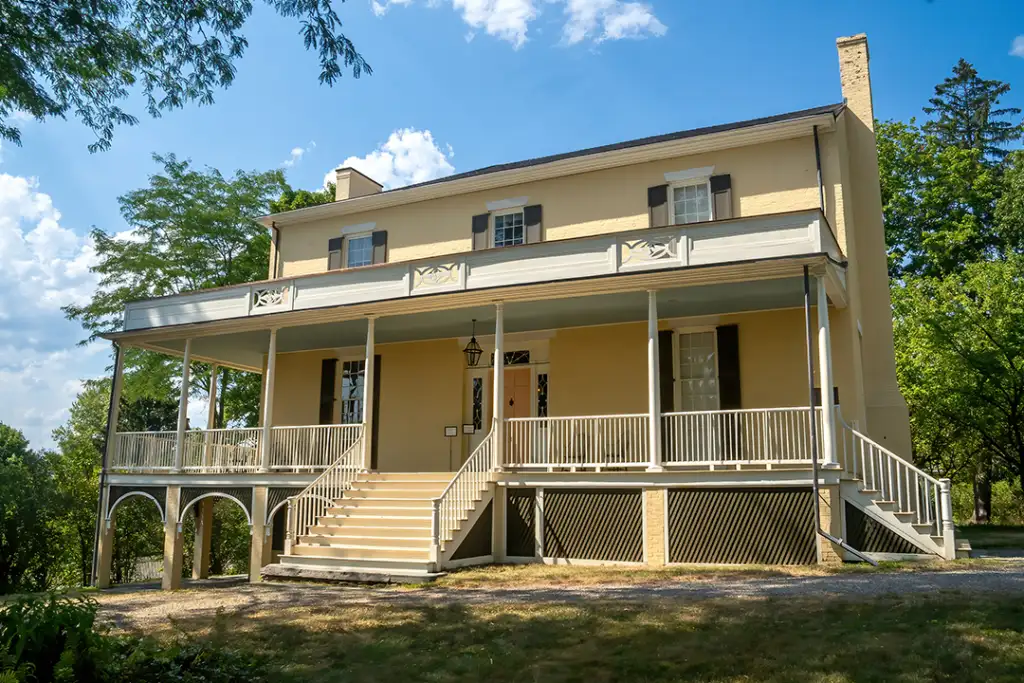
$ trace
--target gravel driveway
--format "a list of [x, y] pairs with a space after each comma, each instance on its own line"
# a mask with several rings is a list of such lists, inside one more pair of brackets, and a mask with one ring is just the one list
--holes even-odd
[[843, 574], [826, 576], [802, 576], [702, 581], [676, 581], [645, 585], [608, 585], [577, 587], [548, 586], [508, 588], [431, 588], [407, 589], [309, 584], [266, 583], [254, 584], [216, 580], [205, 582], [202, 586], [174, 592], [164, 592], [153, 586], [116, 588], [98, 595], [102, 617], [123, 628], [142, 629], [166, 623], [167, 618], [213, 615], [220, 609], [230, 612], [254, 612], [283, 607], [322, 607], [380, 604], [413, 604], [431, 602], [475, 604], [502, 602], [568, 602], [590, 600], [617, 600], [632, 601], [654, 599], [696, 601], [714, 598], [757, 598], [812, 595], [845, 597], [926, 594], [946, 591], [1024, 594], [1024, 562], [1013, 561], [997, 568], [957, 571]]

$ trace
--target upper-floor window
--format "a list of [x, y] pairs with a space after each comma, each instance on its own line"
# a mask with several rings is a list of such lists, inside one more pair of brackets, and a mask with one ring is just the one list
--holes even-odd
[[373, 262], [373, 243], [371, 234], [362, 234], [345, 238], [346, 246], [346, 258], [345, 265], [349, 268], [371, 265]]
[[709, 221], [713, 218], [712, 213], [710, 184], [707, 179], [701, 179], [690, 182], [676, 184], [671, 186], [671, 203], [673, 214], [672, 223], [676, 225]]
[[494, 247], [504, 247], [525, 244], [524, 212], [520, 210], [513, 212], [494, 214], [493, 221]]

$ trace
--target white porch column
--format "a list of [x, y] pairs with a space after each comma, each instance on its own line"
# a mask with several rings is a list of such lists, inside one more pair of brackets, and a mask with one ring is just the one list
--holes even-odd
[[367, 316], [367, 328], [363, 402], [363, 471], [370, 471], [372, 467], [373, 437], [372, 423], [375, 418], [374, 413], [374, 397], [376, 389], [374, 384], [375, 364], [375, 316]]
[[493, 415], [494, 423], [493, 430], [494, 434], [493, 455], [495, 467], [501, 467], [503, 463], [504, 437], [504, 342], [503, 303], [498, 301], [495, 305], [496, 309], [495, 330], [495, 344], [493, 368], [494, 372], [493, 383]]
[[[209, 401], [207, 421], [207, 430], [211, 430], [216, 428], [216, 414], [218, 387], [218, 377], [219, 367], [216, 363], [210, 365], [209, 397]], [[207, 431], [205, 442], [204, 465], [209, 466], [212, 464], [212, 435]], [[198, 578], [206, 578], [204, 577], [195, 577]]]
[[818, 275], [816, 282], [818, 329], [819, 378], [822, 410], [822, 467], [838, 467], [836, 455], [836, 431], [835, 427], [836, 411], [833, 389], [832, 359], [829, 322], [828, 302], [824, 278]]
[[658, 320], [656, 291], [648, 290], [648, 341], [647, 345], [649, 417], [648, 433], [649, 455], [648, 471], [662, 471], [662, 444], [659, 355]]
[[273, 403], [276, 368], [277, 342], [277, 329], [271, 329], [269, 342], [265, 386], [263, 418], [261, 445], [261, 455], [260, 472], [270, 472], [272, 426], [273, 422]]
[[187, 415], [189, 393], [190, 375], [191, 351], [192, 339], [187, 339], [185, 343], [179, 403], [179, 409], [175, 451], [172, 472], [181, 472], [185, 447], [185, 438], [188, 420]]

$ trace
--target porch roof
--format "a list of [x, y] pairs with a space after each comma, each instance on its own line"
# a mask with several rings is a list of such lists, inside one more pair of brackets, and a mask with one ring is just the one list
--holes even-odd
[[[835, 275], [839, 267], [821, 256], [772, 263], [772, 275], [731, 280], [724, 274], [691, 284], [677, 272], [674, 285], [617, 287], [603, 290], [593, 281], [589, 289], [564, 285], [560, 294], [528, 299], [492, 295], [489, 301], [453, 301], [431, 310], [389, 311], [378, 307], [375, 337], [377, 344], [470, 337], [474, 318], [478, 336], [487, 337], [493, 332], [495, 317], [494, 301], [504, 300], [504, 327], [506, 334], [585, 326], [646, 321], [647, 317], [647, 288], [657, 288], [659, 319], [728, 314], [802, 306], [803, 298], [802, 265], [811, 264], [813, 272]], [[196, 359], [260, 373], [269, 344], [269, 329], [278, 329], [277, 346], [278, 353], [363, 346], [366, 339], [365, 314], [342, 319], [336, 314], [284, 325], [275, 319], [288, 314], [260, 317], [258, 329], [219, 329], [219, 323], [185, 326], [175, 329], [117, 335], [127, 344], [179, 356], [183, 353], [186, 338], [192, 338], [192, 356]], [[833, 296], [832, 302], [842, 306], [845, 301]], [[816, 282], [812, 279], [812, 297], [816, 296]], [[459, 297], [455, 293], [443, 299]]]

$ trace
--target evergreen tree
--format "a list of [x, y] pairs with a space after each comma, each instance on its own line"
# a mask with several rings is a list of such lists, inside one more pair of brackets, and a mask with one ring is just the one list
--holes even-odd
[[935, 87], [935, 96], [929, 99], [930, 105], [923, 110], [934, 117], [924, 125], [924, 131], [935, 136], [944, 144], [967, 150], [980, 150], [984, 157], [996, 161], [1002, 160], [1007, 154], [1006, 146], [1022, 137], [1024, 130], [1021, 123], [1004, 119], [1021, 115], [1021, 109], [1014, 107], [998, 107], [1000, 99], [1010, 91], [1010, 85], [1001, 81], [981, 79], [972, 64], [961, 58], [953, 70], [953, 74]]

